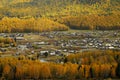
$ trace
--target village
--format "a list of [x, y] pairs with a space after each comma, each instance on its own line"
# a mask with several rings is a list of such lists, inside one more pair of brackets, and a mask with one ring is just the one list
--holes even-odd
[[[23, 56], [29, 59], [34, 60], [38, 59], [42, 62], [60, 62], [61, 59], [65, 57], [63, 56], [67, 56], [71, 54], [75, 54], [80, 53], [85, 51], [98, 50], [120, 50], [120, 31], [86, 31], [83, 30], [79, 31], [58, 31], [50, 32], [32, 33], [0, 33], [0, 37], [6, 38], [10, 38], [14, 40], [16, 42], [16, 46], [11, 46], [11, 45], [0, 47], [0, 57], [18, 57]], [[10, 44], [12, 44], [11, 42]]]

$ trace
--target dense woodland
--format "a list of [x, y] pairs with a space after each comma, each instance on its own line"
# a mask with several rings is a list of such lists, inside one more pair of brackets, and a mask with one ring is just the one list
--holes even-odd
[[15, 32], [35, 32], [50, 31], [59, 31], [57, 30], [62, 31], [60, 30], [64, 31], [62, 30], [68, 30], [68, 27], [63, 24], [58, 23], [45, 18], [40, 18], [36, 19], [32, 18], [26, 19], [12, 18], [4, 17], [0, 22], [0, 32], [8, 32], [6, 33]]
[[90, 30], [115, 30], [120, 29], [120, 15], [106, 15], [108, 16], [100, 15], [95, 15], [91, 14], [93, 15], [86, 15], [88, 16], [84, 15], [77, 17], [73, 17], [69, 16], [71, 17], [66, 17], [61, 20], [60, 21], [60, 22], [68, 25], [69, 26], [71, 27], [69, 28], [75, 29]]
[[[56, 30], [55, 28], [56, 26], [57, 30], [66, 30], [68, 29], [61, 29], [61, 26], [67, 25], [68, 26], [71, 28], [76, 29], [80, 29], [101, 30], [105, 29], [108, 30], [115, 29], [113, 30], [119, 29], [120, 25], [120, 0], [59, 0], [61, 1], [57, 0], [0, 0], [0, 17], [1, 21], [0, 22], [3, 22], [4, 17], [7, 17], [13, 21], [12, 17], [21, 19], [23, 20], [17, 20], [19, 24], [21, 26], [17, 26], [20, 31], [16, 30], [19, 32], [25, 32], [27, 30], [21, 30], [21, 28], [28, 27], [24, 25], [22, 26], [22, 24], [28, 24], [31, 25], [31, 24], [28, 19], [34, 18], [37, 21], [38, 18], [42, 18], [41, 21], [40, 22], [44, 25], [40, 24], [38, 31], [45, 31], [47, 30], [42, 28], [46, 25], [47, 26], [49, 26], [44, 28], [48, 28], [48, 31]], [[1, 31], [0, 32], [15, 32], [12, 30], [14, 26], [13, 23], [7, 23], [7, 27], [9, 27], [9, 31], [8, 30], [4, 31], [5, 30]], [[48, 20], [46, 21], [42, 20], [44, 18], [49, 19], [49, 22]], [[33, 32], [37, 30], [35, 29], [33, 29]], [[26, 19], [27, 22], [23, 22], [26, 21], [23, 19]], [[54, 26], [52, 24], [58, 24]], [[30, 32], [31, 30], [31, 26], [29, 30]], [[6, 26], [3, 25], [2, 28]], [[12, 25], [13, 25], [12, 28], [11, 25]], [[9, 22], [8, 20], [7, 22]], [[0, 25], [2, 25], [1, 23]], [[53, 27], [50, 27], [51, 26]]]
[[78, 54], [71, 55], [65, 58], [65, 64], [47, 63], [41, 63], [40, 61], [36, 60], [34, 61], [26, 59], [26, 57], [25, 56], [21, 56], [18, 58], [4, 58], [6, 59], [1, 58], [0, 61], [0, 75], [1, 79], [13, 80], [30, 79], [36, 79], [34, 80], [43, 79], [78, 79], [96, 79], [100, 78], [99, 79], [111, 78], [115, 79], [120, 77], [120, 52], [114, 51], [95, 51], [91, 52], [85, 52]]

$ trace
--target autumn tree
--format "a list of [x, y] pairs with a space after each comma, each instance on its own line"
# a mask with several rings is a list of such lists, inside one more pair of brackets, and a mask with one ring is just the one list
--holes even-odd
[[9, 75], [11, 70], [11, 68], [7, 63], [5, 66], [4, 64], [3, 73], [2, 71], [2, 76], [6, 78], [7, 79], [9, 79]]

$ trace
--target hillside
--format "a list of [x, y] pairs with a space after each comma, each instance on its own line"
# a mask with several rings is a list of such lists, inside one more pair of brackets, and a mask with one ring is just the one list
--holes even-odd
[[110, 13], [110, 9], [112, 11], [119, 11], [119, 7], [120, 1], [118, 0], [110, 0], [112, 1], [108, 0], [1, 0], [0, 2], [2, 7], [0, 8], [0, 12], [1, 16], [18, 17], [30, 16], [35, 17], [46, 17], [46, 16], [48, 17], [61, 16], [59, 17], [64, 16], [68, 16], [70, 15], [77, 16], [81, 14], [105, 14]]
[[[43, 17], [51, 19], [53, 21], [65, 24], [66, 25], [71, 27], [69, 28], [82, 29], [86, 29], [86, 27], [88, 27], [87, 29], [96, 29], [96, 27], [100, 27], [100, 29], [118, 29], [120, 26], [120, 0], [1, 0], [0, 3], [0, 16], [1, 20], [2, 18], [7, 16], [8, 17], [16, 17], [24, 19], [35, 17], [33, 18], [39, 18]], [[113, 18], [113, 20], [109, 21], [108, 20]], [[90, 22], [91, 23], [86, 23], [86, 22]], [[101, 28], [103, 27], [105, 27], [105, 28]], [[111, 26], [113, 28], [110, 28]], [[101, 22], [100, 24], [98, 23]], [[107, 28], [108, 26], [109, 28]], [[95, 21], [97, 22], [94, 22]]]

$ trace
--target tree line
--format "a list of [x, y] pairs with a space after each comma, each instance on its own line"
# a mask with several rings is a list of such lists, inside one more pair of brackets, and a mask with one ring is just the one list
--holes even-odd
[[[112, 51], [104, 51], [106, 52], [100, 51], [96, 51], [92, 52], [86, 52], [78, 54], [71, 55], [67, 57], [66, 62], [63, 64], [58, 64], [50, 62], [42, 63], [38, 60], [34, 60], [36, 61], [25, 59], [25, 57], [21, 58], [0, 58], [0, 77], [1, 79], [14, 80], [31, 79], [37, 80], [40, 79], [69, 79], [67, 80], [76, 79], [102, 79], [111, 78], [115, 79], [120, 77], [120, 52]], [[76, 61], [81, 61], [78, 63], [76, 63]]]
[[5, 17], [1, 19], [3, 20], [0, 20], [0, 32], [9, 32], [7, 33], [12, 32], [35, 32], [52, 31], [64, 31], [69, 29], [69, 27], [73, 29], [90, 30], [118, 30], [120, 27], [120, 15], [118, 14], [114, 14], [112, 15], [87, 15], [75, 16], [77, 17], [73, 16], [70, 16], [53, 19], [43, 18], [27, 18], [29, 17], [25, 18], [11, 18]]
[[0, 32], [6, 32], [7, 33], [14, 32], [12, 33], [17, 32], [35, 32], [50, 31], [61, 31], [68, 30], [68, 27], [63, 24], [58, 23], [45, 18], [34, 19], [34, 18], [25, 19], [15, 18], [11, 18], [5, 17], [1, 20], [0, 21]]
[[112, 14], [114, 15], [82, 15], [78, 17], [71, 17], [73, 16], [67, 17], [63, 17], [62, 19], [58, 19], [58, 22], [63, 23], [69, 26], [71, 26], [69, 27], [75, 29], [79, 29], [83, 30], [81, 29], [90, 30], [115, 30], [120, 29], [120, 15], [118, 14], [119, 15], [115, 14], [117, 15]]

